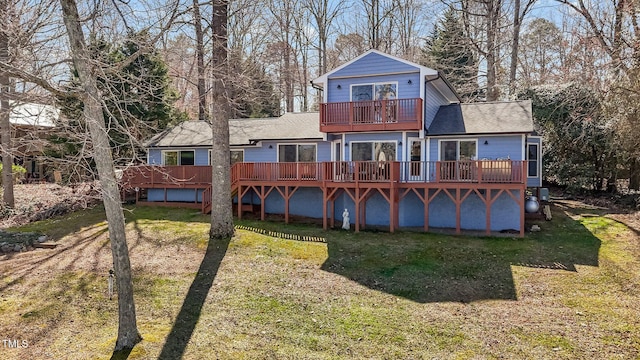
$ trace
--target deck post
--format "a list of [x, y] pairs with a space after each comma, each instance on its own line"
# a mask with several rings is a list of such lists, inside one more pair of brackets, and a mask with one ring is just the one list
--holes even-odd
[[461, 200], [460, 196], [461, 194], [460, 189], [458, 186], [456, 189], [455, 205], [456, 203], [456, 234], [460, 234], [461, 232]]
[[489, 235], [491, 234], [491, 209], [493, 201], [491, 199], [491, 194], [492, 190], [488, 187], [486, 190], [486, 195], [484, 200], [486, 208], [486, 234]]
[[326, 187], [323, 186], [322, 188], [323, 194], [323, 230], [327, 230], [328, 223], [327, 218], [327, 191]]
[[520, 237], [522, 238], [524, 237], [525, 223], [525, 186], [527, 185], [523, 185], [519, 191], [520, 192], [519, 196], [520, 200], [519, 204], [520, 206]]
[[424, 188], [424, 201], [423, 199], [424, 207], [424, 222], [423, 227], [424, 225], [424, 230], [426, 233], [429, 229], [429, 209], [430, 199], [429, 188]]

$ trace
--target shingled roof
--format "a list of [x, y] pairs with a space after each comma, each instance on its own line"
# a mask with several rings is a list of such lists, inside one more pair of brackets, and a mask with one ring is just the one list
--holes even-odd
[[508, 133], [529, 133], [534, 131], [533, 124], [531, 100], [520, 101], [477, 103], [454, 104], [441, 106], [428, 130], [429, 135], [487, 134]]
[[[262, 140], [277, 140], [314, 139], [321, 140], [324, 136], [319, 130], [319, 113], [287, 113], [278, 118], [229, 119], [230, 137], [230, 146], [250, 145]], [[212, 146], [212, 134], [209, 124], [204, 121], [185, 121], [155, 136], [146, 143], [147, 147], [183, 147]]]

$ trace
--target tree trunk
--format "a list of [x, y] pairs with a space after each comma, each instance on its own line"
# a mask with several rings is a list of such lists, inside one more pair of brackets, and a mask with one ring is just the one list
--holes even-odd
[[230, 157], [228, 116], [229, 112], [228, 83], [229, 74], [227, 32], [228, 0], [214, 0], [212, 25], [213, 37], [213, 62], [214, 76], [212, 83], [213, 108], [211, 122], [213, 145], [211, 158], [212, 170], [212, 201], [211, 218], [210, 241], [230, 239], [234, 233], [232, 210], [230, 175]]
[[521, 23], [520, 6], [520, 0], [514, 0], [514, 17], [513, 30], [512, 43], [510, 63], [509, 86], [509, 96], [513, 98], [515, 96], [516, 86], [516, 76], [518, 56], [519, 46], [519, 40]]
[[[4, 71], [0, 71], [0, 138], [1, 146], [0, 156], [2, 156], [2, 163], [3, 167], [2, 171], [3, 203], [12, 208], [15, 206], [12, 169], [13, 162], [12, 153], [10, 118], [10, 106], [8, 96], [10, 92], [11, 86], [9, 75]], [[8, 44], [9, 40], [9, 36], [4, 27], [0, 32], [0, 61], [7, 63], [9, 62]], [[8, 0], [2, 0], [0, 3], [0, 10], [6, 14], [8, 9]]]
[[115, 346], [115, 351], [132, 348], [142, 339], [137, 329], [130, 262], [125, 232], [125, 222], [120, 200], [120, 196], [113, 166], [112, 154], [106, 129], [96, 77], [96, 69], [86, 57], [89, 53], [86, 46], [75, 0], [59, 0], [62, 6], [64, 22], [67, 30], [73, 62], [79, 78], [84, 93], [83, 100], [84, 108], [83, 112], [90, 134], [94, 150], [94, 157], [101, 184], [103, 200], [107, 219], [116, 280], [118, 297], [119, 319], [118, 334]]
[[498, 28], [498, 22], [501, 6], [501, 0], [489, 0], [487, 3], [487, 33], [486, 31], [487, 41], [486, 57], [487, 67], [487, 92], [486, 101], [496, 101], [500, 95], [497, 87], [497, 62], [496, 58], [498, 53], [497, 49], [498, 45], [496, 41]]
[[205, 70], [204, 61], [204, 45], [202, 25], [202, 19], [199, 8], [199, 0], [193, 0], [193, 21], [195, 29], [196, 39], [197, 74], [198, 105], [198, 120], [206, 120], [206, 112], [207, 108], [206, 103]]
[[640, 165], [638, 160], [635, 156], [631, 159], [630, 163], [629, 174], [629, 190], [640, 190]]

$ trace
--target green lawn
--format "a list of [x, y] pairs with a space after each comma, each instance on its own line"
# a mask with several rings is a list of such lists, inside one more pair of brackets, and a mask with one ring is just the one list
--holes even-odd
[[[610, 358], [633, 359], [640, 358], [640, 245], [637, 232], [610, 218], [605, 211], [580, 208], [564, 202], [554, 207], [554, 221], [540, 223], [542, 231], [523, 238], [481, 238], [414, 233], [324, 231], [315, 226], [252, 221], [239, 222], [244, 226], [300, 236], [317, 241], [288, 240], [239, 229], [229, 244], [207, 244], [208, 219], [193, 210], [138, 207], [127, 213], [127, 228], [133, 268], [138, 325], [144, 339], [129, 355], [129, 359], [167, 358], [204, 359], [301, 359], [404, 358], [489, 359], [498, 358], [543, 359]], [[0, 336], [27, 342], [27, 348], [0, 347], [0, 358], [110, 359], [117, 329], [117, 301], [106, 298], [107, 274], [112, 258], [103, 214], [100, 208], [26, 226], [18, 230], [44, 232], [60, 244], [56, 250], [38, 250], [0, 258]]]

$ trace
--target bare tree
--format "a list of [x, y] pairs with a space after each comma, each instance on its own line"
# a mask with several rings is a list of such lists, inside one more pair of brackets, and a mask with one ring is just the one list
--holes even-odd
[[196, 48], [197, 70], [198, 107], [198, 120], [205, 120], [207, 107], [206, 102], [205, 68], [204, 61], [204, 38], [202, 26], [202, 18], [200, 12], [199, 0], [193, 0], [193, 22], [196, 38]]
[[[11, 138], [10, 113], [10, 107], [8, 98], [12, 88], [9, 74], [0, 68], [0, 141], [2, 146], [0, 154], [2, 157], [2, 166], [3, 202], [8, 206], [13, 208], [15, 204], [13, 188], [13, 180], [12, 167], [13, 163]], [[0, 27], [0, 62], [9, 63], [9, 34], [6, 26]], [[0, 0], [0, 13], [5, 14], [4, 19], [7, 20], [7, 15], [10, 9], [9, 4], [9, 0]]]
[[523, 8], [521, 10], [521, 0], [514, 0], [513, 21], [512, 39], [510, 61], [509, 84], [509, 95], [513, 97], [515, 95], [516, 85], [516, 78], [518, 62], [518, 56], [520, 45], [520, 38], [521, 26], [525, 16], [527, 15], [534, 4], [537, 0], [527, 0]]
[[342, 0], [337, 1], [321, 0], [314, 0], [308, 2], [306, 6], [314, 21], [314, 26], [317, 33], [318, 67], [319, 75], [323, 74], [327, 72], [327, 47], [332, 25], [337, 17], [345, 8], [347, 6], [346, 1]]
[[103, 200], [107, 218], [118, 294], [119, 316], [118, 336], [116, 341], [115, 350], [132, 349], [141, 339], [137, 327], [130, 262], [125, 232], [125, 223], [120, 200], [119, 190], [113, 166], [113, 161], [98, 88], [95, 75], [97, 70], [88, 57], [89, 52], [87, 48], [75, 0], [61, 0], [64, 21], [69, 39], [72, 58], [84, 91], [83, 98], [84, 108], [83, 113], [89, 129], [94, 149], [94, 157], [102, 188]]
[[229, 94], [227, 82], [229, 78], [228, 47], [227, 33], [228, 19], [228, 0], [213, 0], [212, 38], [213, 42], [213, 49], [212, 63], [214, 74], [212, 81], [212, 110], [211, 114], [213, 147], [211, 158], [212, 170], [212, 202], [211, 219], [210, 240], [228, 240], [233, 236], [234, 232], [231, 198], [229, 148], [229, 125], [228, 121], [229, 107]]

